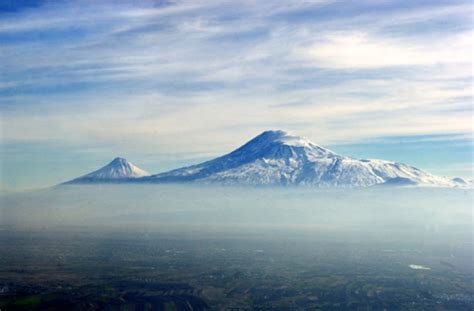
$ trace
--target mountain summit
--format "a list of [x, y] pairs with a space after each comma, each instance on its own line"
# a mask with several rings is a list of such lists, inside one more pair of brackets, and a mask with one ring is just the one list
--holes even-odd
[[292, 135], [286, 132], [279, 130], [275, 131], [265, 131], [231, 153], [203, 163], [174, 170], [140, 179], [149, 182], [199, 182], [243, 185], [300, 185], [356, 187], [365, 187], [379, 184], [396, 185], [414, 185], [455, 186], [456, 182], [447, 178], [435, 176], [405, 164], [381, 160], [355, 159], [340, 155], [330, 150], [315, 144], [304, 138]]
[[149, 173], [141, 169], [127, 160], [121, 157], [117, 157], [108, 164], [100, 169], [88, 174], [67, 182], [67, 184], [84, 183], [92, 183], [121, 182], [142, 177], [149, 176]]
[[263, 132], [239, 148], [225, 155], [206, 162], [153, 175], [148, 173], [122, 158], [116, 158], [103, 168], [68, 182], [65, 184], [139, 182], [144, 183], [183, 183], [194, 182], [237, 185], [302, 185], [322, 187], [366, 187], [376, 185], [398, 186], [413, 185], [449, 187], [469, 187], [473, 183], [458, 178], [452, 179], [433, 175], [406, 164], [382, 160], [368, 159], [356, 159], [338, 154], [328, 149], [313, 143], [307, 139], [278, 130]]

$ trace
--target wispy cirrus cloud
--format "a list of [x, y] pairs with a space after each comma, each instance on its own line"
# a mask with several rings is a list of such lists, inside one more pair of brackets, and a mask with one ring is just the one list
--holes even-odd
[[314, 62], [315, 66], [324, 68], [347, 69], [366, 69], [405, 66], [437, 66], [451, 64], [463, 65], [468, 68], [463, 72], [469, 75], [469, 65], [471, 61], [473, 32], [469, 31], [436, 40], [428, 38], [424, 40], [408, 40], [401, 38], [387, 38], [362, 32], [334, 33], [325, 34], [323, 38], [308, 48], [302, 48], [299, 54]]
[[192, 157], [196, 154], [217, 154], [228, 150], [260, 131], [271, 127], [292, 130], [322, 144], [359, 142], [382, 136], [405, 135], [469, 135], [472, 131], [472, 4], [467, 1], [360, 1], [354, 2], [328, 1], [151, 1], [84, 1], [47, 1], [38, 6], [10, 10], [0, 15], [0, 104], [1, 140], [8, 143], [53, 142], [60, 149], [62, 142], [86, 147], [90, 144], [117, 145], [124, 149], [160, 154], [164, 151]]

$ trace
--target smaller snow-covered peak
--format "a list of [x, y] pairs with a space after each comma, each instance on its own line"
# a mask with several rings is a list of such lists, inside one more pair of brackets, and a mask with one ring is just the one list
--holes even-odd
[[109, 178], [134, 178], [146, 176], [150, 175], [149, 173], [141, 169], [135, 165], [124, 158], [120, 157], [115, 157], [109, 164], [98, 170], [85, 176], [108, 179]]
[[78, 178], [73, 180], [67, 183], [101, 182], [110, 182], [131, 179], [149, 176], [150, 174], [135, 165], [124, 158], [116, 157], [108, 164], [100, 169]]
[[117, 157], [113, 159], [108, 165], [115, 166], [134, 166], [133, 164], [126, 159], [121, 157]]

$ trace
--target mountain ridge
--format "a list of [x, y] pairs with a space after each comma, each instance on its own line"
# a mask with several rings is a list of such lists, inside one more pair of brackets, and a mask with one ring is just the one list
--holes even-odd
[[[94, 180], [95, 176], [103, 176], [96, 173], [104, 170], [107, 166], [99, 170], [79, 178], [82, 182], [129, 182], [152, 183], [204, 183], [234, 185], [299, 185], [325, 187], [366, 187], [383, 184], [401, 186], [416, 185], [450, 187], [460, 187], [469, 183], [459, 178], [452, 179], [433, 175], [406, 164], [384, 160], [370, 159], [357, 159], [341, 155], [331, 150], [313, 143], [306, 138], [293, 135], [281, 130], [270, 130], [262, 133], [235, 150], [222, 156], [201, 163], [151, 175], [136, 167], [149, 175], [133, 176], [124, 175], [109, 180], [105, 178]], [[76, 179], [70, 182], [75, 183]]]

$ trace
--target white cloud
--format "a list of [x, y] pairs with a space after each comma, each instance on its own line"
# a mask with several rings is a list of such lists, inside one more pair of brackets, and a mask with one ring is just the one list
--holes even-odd
[[[386, 27], [430, 20], [433, 16], [441, 19], [465, 13], [465, 6], [429, 8], [380, 12], [376, 19], [371, 12], [327, 19], [286, 17], [274, 15], [293, 13], [304, 15], [307, 8], [314, 8], [329, 1], [283, 3], [279, 2], [248, 1], [244, 3], [200, 1], [191, 3], [179, 2], [174, 6], [158, 8], [119, 8], [96, 12], [88, 8], [76, 17], [77, 9], [38, 11], [3, 24], [3, 32], [13, 34], [17, 31], [40, 29], [44, 30], [86, 26], [83, 35], [72, 33], [63, 40], [10, 43], [0, 46], [0, 61], [8, 66], [0, 75], [0, 90], [14, 87], [39, 88], [38, 94], [24, 95], [17, 100], [6, 94], [3, 98], [19, 104], [2, 113], [3, 140], [68, 140], [80, 144], [92, 140], [97, 141], [133, 144], [136, 148], [165, 149], [172, 151], [202, 151], [203, 146], [217, 153], [227, 150], [233, 142], [239, 142], [269, 127], [283, 127], [307, 136], [322, 144], [362, 139], [376, 136], [430, 133], [470, 133], [469, 114], [456, 112], [466, 104], [464, 98], [472, 96], [471, 79], [471, 31], [447, 31], [435, 36], [418, 33], [394, 33], [386, 31]], [[69, 83], [97, 83], [97, 90], [62, 95], [41, 94], [41, 88], [56, 88]], [[368, 75], [367, 70], [384, 69]], [[294, 102], [298, 105], [280, 105]]]
[[314, 62], [314, 65], [323, 68], [346, 69], [369, 69], [400, 66], [427, 66], [447, 64], [472, 64], [472, 31], [444, 38], [434, 38], [422, 40], [415, 38], [409, 41], [401, 39], [377, 36], [365, 32], [327, 33], [322, 39], [318, 40], [309, 47], [301, 47], [296, 49], [296, 53]]

